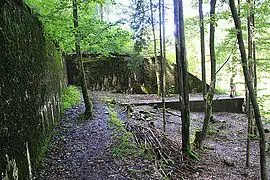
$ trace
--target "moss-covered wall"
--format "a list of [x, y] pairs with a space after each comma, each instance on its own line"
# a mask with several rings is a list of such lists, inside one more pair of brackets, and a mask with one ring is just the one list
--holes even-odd
[[[119, 92], [148, 93], [157, 93], [156, 74], [155, 72], [156, 70], [154, 58], [150, 59], [144, 59], [142, 65], [138, 66], [136, 70], [131, 70], [127, 67], [131, 57], [127, 56], [116, 56], [112, 58], [83, 54], [84, 67], [85, 69], [87, 82], [89, 90], [96, 90], [115, 91]], [[176, 66], [172, 64], [167, 64], [166, 71], [166, 88], [168, 93], [177, 93], [176, 80]], [[68, 79], [70, 84], [77, 84], [76, 77], [79, 75], [74, 62], [75, 55], [67, 55], [65, 57], [67, 64]], [[202, 83], [200, 79], [189, 73], [189, 91], [193, 93], [197, 93], [202, 92]]]
[[55, 46], [44, 37], [42, 25], [38, 19], [32, 14], [30, 8], [23, 4], [20, 4], [18, 0], [1, 0], [0, 3], [0, 179], [31, 179], [32, 174], [31, 169], [37, 165], [42, 149], [42, 145], [52, 131], [56, 124], [59, 116], [60, 107], [60, 97], [62, 86], [64, 85], [63, 70], [63, 64], [61, 54], [56, 50]]
[[129, 82], [128, 79], [130, 71], [127, 66], [127, 62], [125, 58], [112, 58], [114, 59], [108, 58], [97, 58], [99, 59], [85, 57], [84, 60], [84, 65], [86, 76], [88, 87], [91, 90], [100, 90], [111, 91], [111, 90], [120, 92], [124, 92], [128, 90], [128, 86]]
[[[86, 76], [87, 83], [89, 90], [120, 90], [125, 91], [128, 87], [128, 82], [129, 70], [127, 64], [127, 56], [120, 56], [113, 58], [108, 58], [96, 56], [90, 56], [86, 54], [82, 55]], [[70, 54], [65, 56], [66, 65], [67, 69], [68, 80], [69, 84], [78, 85], [77, 81], [78, 73], [76, 62], [74, 60], [76, 55]]]

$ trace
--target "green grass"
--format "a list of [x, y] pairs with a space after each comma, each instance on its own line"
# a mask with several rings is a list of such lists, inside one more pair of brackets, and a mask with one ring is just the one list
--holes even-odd
[[80, 93], [77, 87], [73, 86], [69, 86], [64, 89], [64, 92], [62, 97], [61, 110], [62, 113], [66, 111], [68, 109], [75, 105], [78, 105], [80, 101]]
[[37, 150], [37, 154], [35, 162], [35, 166], [38, 167], [43, 166], [45, 163], [46, 158], [45, 160], [45, 158], [48, 150], [53, 147], [53, 144], [51, 142], [51, 138], [55, 135], [55, 131], [50, 132], [48, 135], [47, 134], [41, 142], [39, 142], [39, 146]]
[[143, 147], [138, 147], [134, 141], [133, 140], [134, 138], [132, 133], [127, 131], [126, 130], [125, 128], [122, 120], [118, 118], [118, 114], [114, 109], [115, 105], [113, 104], [114, 105], [109, 104], [110, 113], [110, 117], [108, 120], [110, 124], [110, 125], [114, 130], [118, 136], [116, 136], [115, 144], [112, 149], [111, 154], [112, 152], [113, 157], [124, 159], [128, 157], [135, 157], [133, 158], [145, 156], [147, 159], [151, 159], [152, 157], [149, 150]]
[[126, 131], [123, 125], [123, 121], [118, 118], [118, 113], [115, 111], [110, 110], [110, 115], [109, 122], [112, 127], [121, 134], [123, 134], [117, 139], [116, 144], [118, 144], [114, 147], [113, 147], [111, 152], [112, 152], [113, 157], [122, 158], [124, 158], [134, 154], [137, 152], [136, 144], [130, 140], [133, 138], [133, 135], [129, 132]]
[[120, 158], [124, 158], [130, 155], [132, 155], [136, 153], [136, 144], [130, 141], [133, 136], [131, 133], [126, 131], [123, 125], [123, 121], [122, 120], [118, 118], [118, 114], [117, 112], [113, 110], [113, 106], [109, 106], [110, 112], [110, 116], [109, 120], [110, 126], [116, 130], [119, 134], [123, 134], [116, 140], [116, 145], [113, 147], [111, 152], [114, 158], [115, 157]]
[[118, 115], [119, 114], [115, 111], [110, 111], [110, 117], [109, 121], [111, 125], [115, 126], [116, 128], [120, 130], [124, 130], [123, 127], [123, 121], [121, 120], [117, 117]]
[[130, 142], [130, 139], [126, 137], [125, 136], [124, 134], [120, 139], [120, 141], [121, 143], [112, 149], [112, 153], [113, 157], [124, 158], [134, 154], [137, 153], [136, 146], [136, 144], [132, 142]]
[[209, 129], [207, 134], [210, 136], [214, 136], [220, 134], [228, 134], [228, 132], [229, 131], [225, 130], [214, 129], [211, 128]]

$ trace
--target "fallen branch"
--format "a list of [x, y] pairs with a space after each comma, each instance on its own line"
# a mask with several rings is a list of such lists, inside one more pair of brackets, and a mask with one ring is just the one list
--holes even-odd
[[[133, 123], [128, 123], [127, 128], [127, 130], [131, 132], [134, 136], [136, 143], [140, 146], [144, 146], [149, 148], [154, 156], [157, 162], [155, 163], [158, 169], [160, 170], [161, 174], [168, 176], [172, 176], [172, 174], [177, 172], [178, 174], [183, 172], [182, 170], [186, 169], [187, 170], [197, 171], [197, 170], [194, 166], [193, 168], [191, 161], [187, 160], [182, 160], [185, 159], [181, 153], [181, 148], [180, 143], [172, 139], [165, 135], [159, 130], [155, 128], [146, 126], [137, 122], [131, 122]], [[161, 165], [166, 163], [165, 167], [161, 167], [165, 165]], [[172, 168], [167, 168], [167, 167], [171, 167]]]
[[174, 116], [181, 117], [181, 115], [179, 114], [174, 113], [166, 109], [166, 113], [170, 114]]

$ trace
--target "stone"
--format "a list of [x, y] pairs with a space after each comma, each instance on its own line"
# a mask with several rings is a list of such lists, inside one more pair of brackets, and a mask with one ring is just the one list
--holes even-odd
[[234, 162], [233, 162], [232, 158], [228, 157], [225, 157], [224, 160], [224, 164], [228, 166], [234, 166]]

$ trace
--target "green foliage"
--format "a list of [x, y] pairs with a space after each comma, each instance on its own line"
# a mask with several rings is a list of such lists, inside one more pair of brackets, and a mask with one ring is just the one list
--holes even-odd
[[270, 120], [265, 120], [265, 122], [264, 120], [265, 124], [270, 124]]
[[215, 127], [211, 127], [208, 131], [208, 135], [211, 136], [215, 136], [221, 134], [228, 134], [228, 131], [226, 130], [221, 130]]
[[110, 111], [110, 117], [109, 122], [115, 126], [117, 126], [115, 127], [122, 130], [123, 128], [123, 122], [117, 117], [118, 115], [119, 114], [115, 111]]
[[75, 105], [79, 104], [80, 100], [80, 93], [77, 87], [73, 86], [69, 86], [64, 89], [64, 92], [62, 98], [61, 112], [66, 112], [64, 111], [70, 108], [74, 105]]
[[133, 138], [133, 135], [129, 132], [127, 132], [123, 126], [123, 124], [122, 120], [117, 117], [118, 115], [118, 114], [115, 110], [114, 112], [112, 106], [110, 109], [110, 115], [109, 122], [111, 125], [117, 132], [122, 134], [122, 135], [117, 141], [115, 147], [113, 147], [111, 152], [113, 156], [113, 157], [122, 158], [126, 158], [127, 156], [135, 154], [137, 151], [136, 144], [133, 142], [131, 142], [131, 138]]
[[267, 118], [270, 118], [270, 107], [269, 103], [270, 99], [270, 95], [266, 95], [258, 97], [259, 106], [261, 111], [262, 115], [263, 116]]
[[146, 145], [141, 145], [140, 150], [140, 155], [141, 157], [145, 157], [146, 159], [151, 160], [153, 159], [152, 150], [152, 148], [150, 148]]
[[79, 32], [81, 43], [81, 51], [96, 54], [101, 54], [107, 56], [111, 54], [123, 54], [132, 52], [133, 48], [133, 44], [131, 40], [131, 35], [132, 35], [129, 31], [122, 29], [120, 25], [123, 22], [108, 23], [110, 22], [101, 21], [97, 15], [97, 4], [111, 3], [108, 1], [96, 1], [92, 0], [82, 1], [78, 1], [79, 21], [79, 29], [73, 29], [73, 22], [72, 1], [64, 0], [50, 0], [46, 1], [34, 0], [27, 0], [26, 3], [31, 6], [36, 16], [43, 22], [45, 29], [45, 34], [59, 44], [63, 51], [68, 53], [74, 51], [75, 47], [75, 43], [74, 32], [77, 31]]
[[173, 97], [175, 94], [175, 88], [177, 88], [173, 85], [169, 85], [171, 86], [167, 86], [167, 92], [168, 96], [172, 95]]
[[230, 90], [228, 89], [224, 89], [219, 86], [216, 86], [216, 93], [219, 94], [226, 94], [230, 93]]
[[125, 158], [136, 153], [137, 153], [137, 151], [136, 144], [132, 142], [130, 142], [130, 139], [124, 135], [120, 138], [120, 141], [121, 143], [112, 149], [113, 158], [114, 157], [121, 158]]
[[142, 85], [140, 86], [142, 91], [146, 94], [149, 94], [149, 89], [146, 87]]
[[53, 147], [53, 144], [51, 142], [51, 138], [54, 136], [55, 132], [56, 131], [51, 131], [48, 135], [44, 136], [43, 142], [42, 140], [39, 144], [39, 148], [37, 150], [37, 155], [35, 160], [36, 168], [40, 166], [41, 166], [45, 165], [45, 161], [46, 153], [47, 153], [49, 149]]
[[116, 134], [121, 134], [121, 136], [117, 138], [114, 147], [113, 147], [111, 152], [114, 158], [115, 157], [124, 159], [128, 157], [140, 157], [138, 156], [144, 157], [148, 159], [152, 159], [151, 151], [147, 148], [143, 146], [139, 147], [138, 148], [135, 142], [134, 143], [134, 138], [132, 133], [127, 131], [126, 130], [123, 125], [123, 121], [122, 120], [118, 118], [118, 114], [115, 110], [114, 112], [115, 104], [112, 105], [114, 106], [109, 106], [110, 111], [110, 115], [109, 122], [111, 126], [115, 130]]
[[147, 9], [150, 9], [148, 1], [140, 0], [133, 0], [132, 3], [132, 9], [134, 9], [134, 13], [132, 18], [131, 27], [133, 29], [134, 33], [133, 38], [135, 42], [134, 47], [136, 53], [141, 53], [146, 46], [149, 39], [149, 31], [146, 29], [149, 29], [150, 25], [150, 15]]

